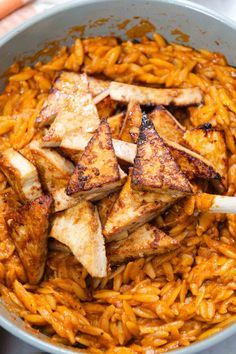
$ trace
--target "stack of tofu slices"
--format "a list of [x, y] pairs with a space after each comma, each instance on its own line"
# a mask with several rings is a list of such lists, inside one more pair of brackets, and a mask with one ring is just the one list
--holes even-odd
[[179, 241], [171, 237], [155, 226], [155, 219], [182, 198], [190, 196], [196, 191], [196, 180], [204, 179], [212, 182], [221, 193], [226, 188], [226, 147], [222, 131], [213, 129], [209, 124], [187, 131], [164, 106], [186, 106], [202, 104], [202, 94], [199, 88], [168, 89], [144, 87], [100, 80], [81, 74], [69, 72], [61, 72], [56, 79], [45, 102], [37, 121], [39, 133], [26, 149], [18, 151], [11, 148], [2, 152], [0, 158], [0, 167], [22, 204], [16, 208], [9, 207], [5, 215], [7, 229], [25, 269], [30, 283], [37, 284], [43, 276], [46, 261], [49, 236], [55, 240], [53, 244], [64, 244], [67, 251], [73, 253], [76, 258], [86, 269], [92, 277], [103, 277], [107, 275], [108, 267], [140, 257], [150, 256], [168, 252], [180, 246]]

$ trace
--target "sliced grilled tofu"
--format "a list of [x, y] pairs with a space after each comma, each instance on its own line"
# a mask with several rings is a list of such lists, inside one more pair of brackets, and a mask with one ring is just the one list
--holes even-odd
[[138, 258], [161, 254], [168, 252], [178, 247], [179, 245], [178, 241], [172, 238], [154, 226], [148, 224], [144, 224], [132, 233], [124, 240], [109, 243], [106, 247], [108, 261], [112, 264], [117, 264], [129, 261]]
[[207, 159], [193, 151], [190, 150], [174, 142], [169, 140], [164, 140], [169, 149], [173, 158], [177, 162], [181, 169], [181, 170], [187, 177], [190, 180], [197, 177], [200, 178], [210, 180], [212, 179], [217, 181], [221, 179], [220, 175], [215, 169], [211, 163]]
[[71, 208], [57, 214], [52, 223], [52, 228], [50, 234], [55, 239], [69, 247], [69, 248], [76, 258], [85, 268], [92, 277], [104, 277], [107, 273], [107, 263], [104, 243], [104, 239], [102, 234], [100, 221], [96, 207], [91, 203], [87, 201], [83, 201], [72, 208]]
[[156, 131], [153, 125], [144, 113], [137, 145], [137, 153], [134, 162], [132, 177], [132, 187], [137, 190], [150, 191], [162, 193], [169, 193], [176, 196], [183, 196], [192, 193], [191, 185], [173, 158], [170, 151], [162, 139]]
[[176, 106], [185, 106], [199, 104], [202, 102], [203, 98], [202, 91], [198, 87], [194, 88], [181, 88], [165, 89], [161, 89], [139, 86], [116, 82], [114, 80], [110, 85], [110, 95], [112, 99], [122, 102], [129, 102], [132, 100], [138, 101], [137, 102], [142, 105], [162, 105], [166, 106], [172, 104]]
[[88, 81], [86, 88], [84, 81], [86, 81], [86, 77], [85, 73], [80, 75], [81, 80], [84, 84], [79, 87], [68, 99], [70, 106], [65, 106], [58, 111], [56, 117], [51, 125], [49, 129], [43, 138], [44, 146], [50, 147], [53, 146], [59, 146], [63, 137], [67, 133], [71, 131], [80, 130], [84, 132], [94, 132], [97, 128], [100, 122], [96, 106], [93, 101], [92, 96], [89, 92], [88, 85]]
[[[112, 100], [110, 96], [109, 95], [96, 104], [97, 112], [98, 110], [98, 115], [100, 119], [106, 118], [106, 119], [114, 114], [116, 110], [118, 104], [117, 101]], [[94, 102], [96, 103], [96, 101], [94, 98]]]
[[106, 120], [102, 120], [99, 127], [85, 149], [70, 179], [67, 189], [67, 195], [81, 195], [85, 196], [90, 194], [99, 193], [103, 197], [105, 193], [109, 193], [120, 187], [124, 182], [121, 176], [119, 167], [112, 143], [111, 133], [108, 124]]
[[38, 197], [42, 194], [41, 185], [39, 181], [37, 171], [35, 166], [18, 152], [11, 148], [1, 152], [0, 157], [0, 168], [3, 173], [6, 177], [9, 183], [18, 195], [21, 201], [25, 202], [33, 200]]
[[187, 131], [184, 136], [184, 139], [187, 145], [201, 155], [210, 161], [210, 163], [214, 166], [215, 170], [219, 173], [222, 178], [222, 181], [225, 188], [227, 187], [227, 152], [225, 140], [224, 136], [224, 132], [222, 130], [214, 129], [210, 126], [206, 124], [204, 126]]
[[118, 198], [119, 194], [119, 192], [115, 192], [111, 193], [107, 196], [99, 201], [98, 200], [97, 206], [100, 219], [102, 226], [104, 225], [111, 210], [115, 202]]
[[45, 267], [47, 252], [47, 246], [49, 222], [49, 215], [52, 202], [52, 197], [44, 195], [26, 204], [20, 208], [8, 213], [5, 218], [9, 231], [9, 233], [14, 243], [19, 256], [25, 269], [30, 284], [38, 284], [40, 281], [43, 275]]
[[66, 188], [70, 178], [74, 170], [74, 165], [69, 161], [62, 156], [56, 151], [48, 148], [41, 148], [39, 141], [34, 140], [30, 144], [30, 149], [33, 155], [34, 160], [39, 174], [40, 180], [45, 190], [51, 194], [54, 200], [54, 213], [71, 207], [77, 204], [81, 199], [77, 197], [71, 197], [66, 194]]
[[177, 143], [182, 144], [183, 142], [183, 136], [186, 130], [175, 118], [173, 115], [162, 106], [157, 106], [149, 115], [148, 113], [148, 118], [150, 119], [159, 135], [164, 139], [168, 139]]
[[[188, 149], [172, 141], [165, 139], [164, 141], [171, 153], [171, 154], [183, 173], [190, 179], [197, 177], [205, 179], [212, 179], [219, 180], [220, 176], [209, 160], [198, 154], [194, 151]], [[132, 165], [134, 161], [137, 151], [137, 145], [123, 141], [113, 138], [112, 141], [115, 152], [117, 159], [123, 163]], [[88, 141], [89, 141], [90, 135], [86, 135], [84, 134], [79, 137], [76, 133], [74, 133], [67, 136], [63, 139], [62, 146], [65, 146], [65, 149], [70, 152], [72, 158], [78, 158], [84, 149]]]
[[103, 80], [95, 78], [96, 77], [88, 76], [89, 90], [93, 97], [94, 97], [100, 94], [106, 90], [109, 89], [110, 83], [110, 81]]
[[149, 192], [143, 192], [132, 189], [131, 184], [131, 180], [132, 168], [129, 175], [129, 176], [119, 195], [118, 199], [115, 202], [108, 216], [105, 224], [103, 228], [103, 233], [106, 238], [110, 239], [111, 237], [116, 238], [116, 236], [122, 232], [127, 231], [131, 231], [149, 221], [166, 210], [177, 198], [167, 194], [161, 194]]
[[114, 139], [118, 139], [119, 137], [120, 132], [123, 120], [125, 116], [125, 114], [126, 113], [122, 112], [108, 118], [107, 121], [109, 125], [111, 132], [113, 140]]
[[36, 120], [37, 123], [40, 127], [51, 124], [57, 115], [61, 111], [65, 111], [72, 112], [78, 104], [77, 101], [77, 96], [78, 90], [82, 92], [88, 91], [88, 80], [86, 75], [81, 75], [71, 72], [63, 71], [57, 76], [46, 100], [43, 106], [39, 116]]
[[[79, 156], [85, 149], [87, 145], [92, 137], [92, 134], [87, 133], [83, 133], [75, 131], [65, 135], [61, 143], [60, 148], [61, 149], [72, 156]], [[116, 154], [117, 158], [124, 163], [133, 164], [137, 149], [135, 144], [116, 139], [112, 139], [113, 146]], [[109, 123], [109, 118], [108, 121]]]
[[138, 138], [139, 134], [139, 131], [142, 120], [142, 112], [139, 104], [135, 101], [131, 100], [128, 105], [125, 120], [124, 118], [123, 126], [122, 126], [119, 138], [124, 141], [137, 143]]
[[31, 151], [33, 155], [34, 160], [39, 173], [40, 179], [43, 186], [47, 191], [51, 193], [57, 189], [66, 188], [71, 175], [72, 175], [74, 169], [74, 165], [69, 161], [62, 156], [56, 151], [52, 149], [44, 148], [40, 147], [40, 142], [34, 139], [29, 146]]
[[[86, 133], [81, 131], [81, 129], [79, 130], [72, 131], [66, 134], [65, 135], [62, 140], [60, 145], [60, 149], [63, 151], [74, 161], [78, 160], [79, 155], [82, 153], [89, 142], [93, 135], [92, 133]], [[126, 113], [122, 112], [116, 115], [112, 116], [107, 119], [107, 121], [109, 125], [113, 140], [113, 146], [114, 144], [114, 139], [118, 139], [120, 131], [125, 114]], [[121, 143], [123, 143], [122, 140]], [[118, 143], [119, 145], [119, 140]]]
[[[115, 192], [110, 194], [104, 198], [102, 200], [98, 201], [97, 206], [100, 219], [102, 227], [103, 226], [104, 226], [113, 206], [118, 198], [119, 194], [119, 192]], [[106, 242], [111, 242], [120, 240], [124, 239], [128, 237], [128, 231], [124, 231], [120, 233], [110, 237], [109, 239], [106, 239]]]

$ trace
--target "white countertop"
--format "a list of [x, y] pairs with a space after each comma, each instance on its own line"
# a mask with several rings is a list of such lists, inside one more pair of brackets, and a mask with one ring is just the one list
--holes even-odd
[[[24, 343], [18, 339], [12, 336], [2, 329], [0, 327], [0, 354], [36, 354], [43, 353], [38, 350]], [[194, 0], [198, 3], [208, 7], [225, 15], [231, 18], [236, 21], [236, 0]], [[201, 354], [236, 354], [236, 335], [232, 337], [212, 348], [201, 352]], [[59, 3], [57, 0], [48, 0], [44, 2], [48, 5], [53, 4]], [[62, 1], [65, 2], [65, 0]]]

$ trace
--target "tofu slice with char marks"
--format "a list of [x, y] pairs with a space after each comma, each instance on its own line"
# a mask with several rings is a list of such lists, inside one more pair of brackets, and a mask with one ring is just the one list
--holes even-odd
[[83, 84], [71, 97], [71, 105], [61, 108], [57, 113], [56, 117], [51, 125], [49, 129], [46, 133], [43, 138], [44, 146], [51, 147], [55, 147], [60, 145], [62, 139], [66, 133], [80, 129], [85, 132], [94, 132], [99, 125], [100, 121], [97, 110], [96, 106], [92, 100], [92, 96], [89, 92], [88, 87], [88, 80], [86, 86], [85, 82], [87, 78], [85, 74], [80, 75]]
[[103, 233], [105, 237], [109, 240], [111, 237], [116, 238], [117, 235], [124, 231], [128, 231], [130, 232], [142, 225], [151, 220], [156, 216], [161, 214], [163, 212], [172, 204], [178, 199], [168, 194], [162, 194], [149, 192], [139, 191], [132, 189], [131, 184], [131, 180], [132, 168], [130, 171], [128, 178], [112, 208], [103, 227]]
[[126, 262], [138, 258], [167, 253], [175, 248], [180, 247], [178, 241], [164, 233], [164, 232], [153, 226], [149, 224], [145, 224], [140, 227], [134, 231], [124, 240], [109, 243], [106, 247], [107, 253], [108, 262], [112, 264], [118, 264]]
[[168, 193], [174, 196], [184, 196], [192, 193], [192, 189], [190, 183], [173, 158], [168, 148], [165, 144], [163, 140], [156, 131], [151, 121], [147, 118], [146, 114], [143, 114], [142, 125], [141, 123], [140, 132], [137, 145], [137, 153], [134, 162], [132, 177], [132, 187], [137, 190], [149, 191], [163, 193]]
[[180, 167], [182, 172], [186, 175], [189, 180], [196, 178], [200, 178], [210, 180], [221, 181], [221, 176], [215, 169], [211, 163], [207, 159], [193, 151], [190, 150], [172, 141], [166, 139], [165, 142], [169, 149], [174, 159]]
[[121, 130], [119, 138], [124, 141], [137, 143], [138, 137], [139, 135], [139, 131], [142, 120], [142, 113], [140, 105], [136, 101], [132, 100], [128, 103], [128, 105], [126, 115]]
[[162, 106], [157, 106], [153, 111], [148, 114], [148, 118], [150, 119], [159, 135], [164, 139], [167, 139], [176, 142], [176, 143], [183, 144], [183, 136], [186, 130], [175, 118], [171, 113]]
[[3, 173], [6, 177], [9, 183], [18, 195], [22, 203], [33, 200], [38, 197], [42, 195], [41, 185], [38, 178], [38, 174], [35, 166], [18, 152], [12, 148], [10, 148], [5, 150], [0, 153], [0, 168]]
[[85, 196], [91, 194], [97, 193], [103, 196], [117, 189], [124, 183], [117, 160], [112, 143], [110, 128], [106, 120], [102, 120], [100, 125], [86, 147], [70, 179], [66, 190], [68, 195], [76, 195]]
[[224, 134], [222, 130], [212, 128], [210, 124], [206, 124], [198, 128], [195, 128], [186, 132], [184, 135], [184, 139], [187, 145], [192, 149], [207, 159], [214, 166], [215, 170], [219, 173], [222, 178], [222, 183], [219, 181], [214, 185], [222, 191], [227, 188], [227, 151]]
[[66, 188], [70, 178], [74, 170], [74, 165], [69, 161], [62, 156], [56, 151], [52, 149], [46, 148], [42, 148], [40, 145], [40, 141], [34, 140], [29, 144], [30, 150], [33, 155], [36, 167], [37, 167], [41, 182], [45, 190], [51, 194], [54, 200], [54, 206], [53, 204], [54, 213], [71, 207], [77, 204], [81, 199], [77, 197], [71, 197], [66, 194]]
[[[209, 160], [208, 160], [194, 151], [190, 150], [183, 146], [172, 141], [165, 139], [165, 143], [168, 147], [174, 159], [177, 163], [182, 171], [190, 180], [196, 177], [207, 179], [214, 179], [218, 181], [220, 178], [220, 176]], [[115, 153], [119, 161], [126, 164], [132, 165], [134, 161], [137, 151], [137, 146], [134, 144], [119, 140], [113, 138], [112, 140]], [[80, 135], [80, 140], [78, 134], [74, 133], [67, 136], [63, 139], [62, 144], [69, 151], [76, 157], [76, 153], [81, 154], [90, 138], [90, 135], [84, 134]]]
[[166, 106], [172, 104], [177, 106], [181, 106], [196, 105], [201, 103], [203, 99], [202, 91], [198, 87], [192, 88], [184, 88], [160, 89], [133, 85], [112, 81], [110, 84], [110, 95], [112, 99], [122, 102], [129, 102], [132, 100], [136, 100], [139, 104], [144, 105], [162, 105]]
[[52, 223], [52, 228], [50, 234], [53, 238], [64, 244], [69, 248], [76, 258], [85, 268], [92, 277], [104, 277], [107, 273], [107, 263], [106, 254], [103, 235], [102, 236], [101, 224], [96, 207], [91, 203], [87, 201], [80, 201], [82, 202], [73, 207], [57, 214]]
[[5, 217], [6, 222], [8, 226], [9, 233], [14, 243], [19, 256], [25, 269], [30, 284], [38, 284], [43, 276], [46, 262], [49, 221], [49, 217], [52, 201], [52, 197], [47, 195], [42, 195], [42, 196], [26, 204], [22, 207], [8, 213]]

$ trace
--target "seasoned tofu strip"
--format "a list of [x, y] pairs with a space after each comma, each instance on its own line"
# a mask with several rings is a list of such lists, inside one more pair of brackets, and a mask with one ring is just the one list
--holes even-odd
[[38, 170], [41, 182], [44, 188], [50, 193], [56, 190], [66, 186], [72, 173], [73, 173], [74, 167], [73, 163], [66, 159], [62, 156], [56, 151], [52, 149], [46, 148], [41, 147], [40, 141], [34, 140], [30, 143], [29, 147], [34, 159], [36, 166]]
[[182, 171], [190, 180], [197, 177], [209, 180], [221, 181], [221, 177], [220, 175], [213, 166], [210, 161], [193, 151], [186, 148], [181, 145], [169, 140], [165, 139], [165, 142], [171, 152], [172, 156], [181, 168]]
[[120, 132], [119, 138], [124, 141], [136, 143], [138, 139], [140, 126], [142, 121], [142, 113], [140, 105], [135, 101], [131, 100], [128, 104], [126, 115]]
[[61, 111], [72, 111], [77, 104], [76, 100], [77, 96], [76, 96], [78, 89], [83, 91], [88, 89], [88, 81], [86, 75], [81, 75], [71, 72], [62, 71], [56, 78], [47, 98], [38, 117], [37, 116], [36, 122], [40, 127], [51, 124], [57, 115]]
[[202, 91], [198, 87], [194, 88], [185, 88], [161, 89], [145, 87], [127, 84], [117, 82], [113, 81], [110, 85], [110, 95], [112, 99], [122, 102], [130, 102], [132, 99], [143, 105], [162, 105], [166, 106], [172, 104], [177, 106], [181, 106], [196, 105], [201, 103], [203, 99]]
[[96, 207], [91, 203], [87, 201], [83, 201], [72, 208], [71, 208], [57, 214], [56, 215], [52, 223], [52, 228], [50, 234], [55, 239], [64, 244], [69, 248], [76, 258], [85, 268], [92, 277], [104, 277], [107, 273], [107, 264], [104, 240], [101, 229], [101, 224]]
[[171, 113], [162, 106], [157, 106], [153, 111], [148, 114], [148, 117], [152, 122], [155, 128], [158, 133], [163, 139], [167, 139], [175, 142], [181, 144], [183, 143], [183, 136], [186, 130], [175, 118]]
[[18, 195], [20, 199], [23, 203], [29, 201], [33, 200], [38, 197], [42, 195], [41, 185], [38, 178], [38, 174], [35, 166], [18, 152], [11, 148], [1, 151], [0, 158], [0, 168], [3, 173], [6, 177], [9, 183]]
[[46, 262], [49, 221], [49, 217], [52, 201], [52, 197], [44, 195], [26, 204], [22, 207], [8, 213], [5, 218], [9, 231], [9, 233], [14, 243], [19, 256], [25, 269], [30, 284], [38, 284], [43, 276]]
[[[83, 75], [72, 72], [62, 71], [56, 78], [47, 98], [40, 113], [39, 117], [37, 117], [36, 121], [39, 126], [43, 126], [51, 124], [59, 112], [64, 111], [72, 112], [77, 109], [78, 104], [77, 100], [80, 92], [87, 91], [94, 97], [102, 93], [108, 89], [110, 82], [108, 81], [101, 80], [91, 77], [87, 77], [84, 73]], [[104, 98], [109, 92], [103, 94]]]
[[184, 134], [184, 139], [187, 145], [192, 149], [207, 159], [212, 165], [222, 178], [222, 182], [220, 186], [219, 182], [215, 184], [218, 189], [223, 192], [226, 187], [227, 189], [227, 150], [225, 140], [224, 131], [217, 129], [212, 128], [208, 123], [203, 126], [189, 130]]
[[[198, 177], [205, 179], [213, 179], [216, 181], [220, 181], [221, 177], [220, 175], [213, 166], [207, 159], [195, 152], [186, 148], [181, 145], [169, 140], [165, 139], [165, 143], [168, 147], [172, 155], [177, 163], [188, 178], [191, 179]], [[116, 139], [112, 139], [114, 150], [116, 155], [119, 160], [130, 165], [134, 164], [134, 159], [136, 155], [137, 150], [137, 146], [135, 144], [123, 141]], [[73, 154], [84, 151], [85, 148], [88, 142], [92, 135], [86, 134], [80, 134], [76, 133], [69, 134], [62, 140], [61, 146], [69, 150]]]
[[39, 141], [33, 141], [31, 142], [29, 146], [34, 158], [35, 163], [38, 170], [40, 179], [45, 190], [49, 192], [52, 196], [54, 200], [54, 213], [71, 207], [77, 204], [80, 200], [80, 198], [71, 197], [66, 194], [66, 187], [72, 174], [74, 169], [74, 165], [69, 161], [62, 156], [56, 151], [51, 149], [46, 148], [42, 148]]
[[108, 90], [109, 90], [110, 82], [111, 81], [106, 80], [98, 79], [92, 76], [88, 76], [89, 90], [93, 97], [94, 97]]
[[129, 235], [126, 239], [115, 242], [111, 242], [106, 246], [108, 261], [112, 264], [117, 264], [129, 261], [137, 258], [150, 256], [154, 255], [161, 254], [171, 251], [180, 246], [177, 240], [169, 236], [162, 231], [155, 227], [149, 224], [144, 224]]
[[109, 125], [111, 132], [113, 140], [114, 139], [118, 139], [119, 137], [120, 132], [124, 117], [125, 117], [125, 112], [122, 112], [108, 118], [107, 121]]
[[70, 104], [65, 105], [58, 111], [55, 119], [48, 130], [43, 138], [44, 146], [50, 147], [54, 147], [59, 146], [61, 141], [66, 133], [71, 131], [80, 130], [85, 133], [94, 132], [99, 125], [100, 121], [96, 107], [92, 99], [92, 96], [89, 92], [87, 77], [85, 74], [81, 74], [80, 77], [82, 84], [77, 87], [79, 87], [76, 92], [72, 92], [69, 100]]
[[174, 159], [168, 147], [160, 136], [156, 131], [152, 122], [148, 119], [146, 114], [144, 112], [137, 144], [137, 153], [134, 161], [132, 177], [132, 187], [137, 190], [148, 191], [153, 192], [166, 193], [177, 196], [183, 196], [192, 193], [192, 189], [188, 180]]
[[89, 142], [84, 151], [70, 179], [66, 190], [68, 195], [78, 195], [86, 197], [93, 193], [101, 194], [101, 198], [111, 192], [117, 189], [124, 183], [113, 147], [111, 134], [109, 126], [106, 120], [102, 120], [99, 127]]
[[127, 231], [131, 232], [133, 230], [154, 218], [162, 213], [172, 204], [178, 199], [168, 194], [161, 194], [150, 192], [135, 191], [131, 186], [131, 178], [132, 170], [131, 168], [128, 178], [112, 208], [106, 219], [105, 225], [103, 227], [103, 234], [108, 240], [112, 237], [115, 238], [122, 232]]

